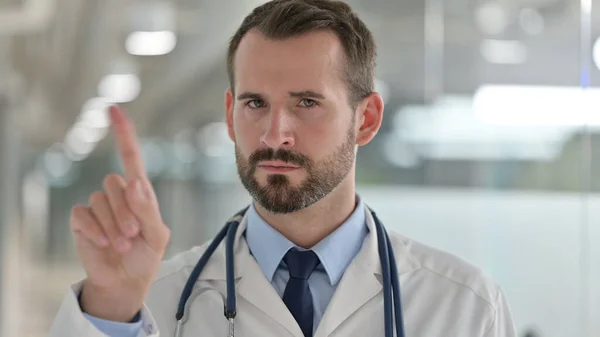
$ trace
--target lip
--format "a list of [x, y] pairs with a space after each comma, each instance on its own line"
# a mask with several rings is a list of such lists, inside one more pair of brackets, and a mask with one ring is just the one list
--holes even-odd
[[298, 166], [281, 161], [263, 161], [258, 164], [259, 167], [266, 167], [285, 168], [299, 168]]
[[257, 166], [262, 169], [270, 173], [285, 173], [293, 171], [299, 169], [300, 167], [281, 161], [263, 161], [265, 162], [260, 162]]

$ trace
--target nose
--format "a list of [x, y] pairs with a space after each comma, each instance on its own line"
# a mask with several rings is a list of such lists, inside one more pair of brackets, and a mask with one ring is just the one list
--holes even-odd
[[291, 117], [285, 109], [272, 109], [269, 113], [267, 119], [267, 123], [265, 131], [261, 138], [261, 142], [264, 146], [275, 149], [282, 147], [289, 148], [294, 146], [295, 142], [292, 130], [292, 122]]

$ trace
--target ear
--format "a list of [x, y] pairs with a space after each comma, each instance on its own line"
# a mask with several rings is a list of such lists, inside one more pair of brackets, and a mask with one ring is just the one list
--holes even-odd
[[373, 93], [364, 99], [357, 109], [356, 114], [356, 125], [358, 125], [358, 132], [356, 140], [358, 146], [363, 146], [369, 143], [375, 136], [381, 127], [384, 108], [384, 103], [382, 97], [377, 93]]
[[232, 141], [235, 142], [235, 136], [233, 123], [233, 119], [234, 99], [233, 94], [230, 88], [228, 88], [225, 92], [225, 98], [226, 116], [226, 120], [228, 131], [229, 136]]

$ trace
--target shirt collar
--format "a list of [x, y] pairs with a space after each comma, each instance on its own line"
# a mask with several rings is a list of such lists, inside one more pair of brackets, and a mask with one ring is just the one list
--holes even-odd
[[[351, 215], [342, 225], [312, 248], [317, 255], [329, 278], [331, 285], [337, 284], [347, 267], [352, 261], [361, 248], [368, 231], [366, 224], [365, 208], [361, 199], [357, 196], [357, 205]], [[287, 251], [295, 246], [294, 244], [273, 228], [262, 219], [252, 203], [247, 212], [247, 222], [246, 237], [249, 248], [267, 279], [271, 282], [276, 271]]]

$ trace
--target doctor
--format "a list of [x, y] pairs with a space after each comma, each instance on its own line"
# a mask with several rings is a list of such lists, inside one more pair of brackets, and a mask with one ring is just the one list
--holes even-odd
[[[285, 336], [384, 337], [384, 298], [377, 238], [373, 215], [355, 191], [355, 157], [359, 146], [369, 144], [380, 128], [384, 108], [382, 98], [374, 90], [376, 50], [374, 40], [364, 23], [343, 2], [319, 0], [274, 0], [254, 9], [231, 39], [227, 59], [230, 87], [225, 94], [226, 119], [230, 137], [234, 141], [239, 177], [254, 200], [241, 219], [233, 244], [236, 305], [235, 332], [237, 336], [281, 337]], [[182, 319], [182, 328], [177, 332], [175, 315], [183, 288], [208, 243], [162, 262], [170, 231], [161, 218], [158, 203], [144, 169], [134, 127], [119, 107], [110, 108], [114, 134], [124, 167], [124, 176], [110, 174], [104, 181], [103, 190], [92, 194], [88, 205], [74, 206], [71, 221], [77, 252], [88, 276], [69, 289], [51, 327], [50, 337], [140, 337], [145, 336], [228, 337], [229, 323], [223, 314], [227, 296], [225, 243], [220, 244], [193, 285]], [[510, 311], [500, 288], [475, 267], [455, 257], [389, 231], [401, 287], [402, 311], [407, 337], [516, 337]]]

